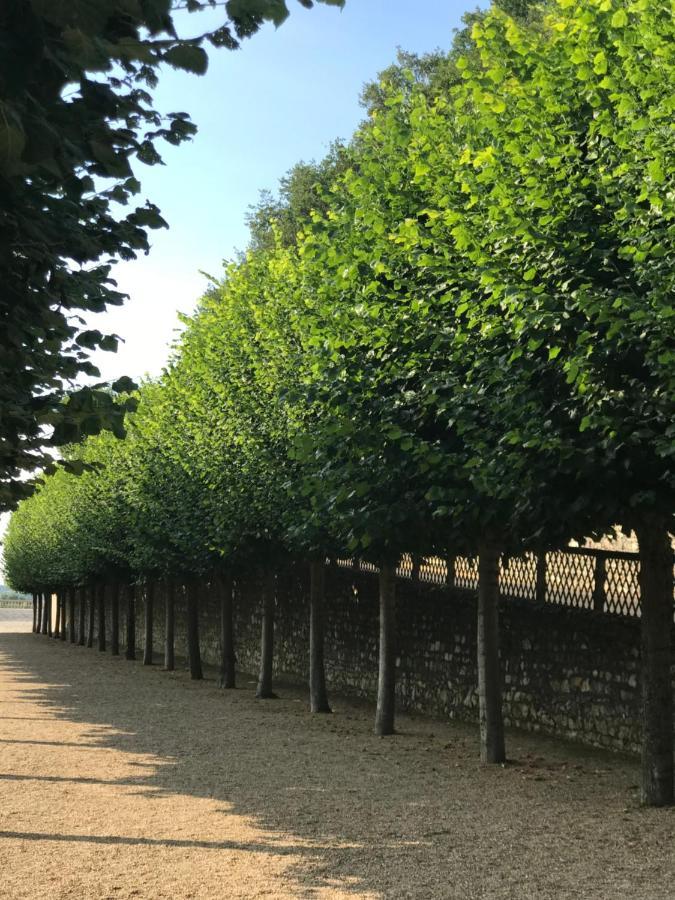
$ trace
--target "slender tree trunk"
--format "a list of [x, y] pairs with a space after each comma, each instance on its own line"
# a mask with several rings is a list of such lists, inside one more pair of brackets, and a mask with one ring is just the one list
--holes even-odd
[[81, 647], [85, 645], [85, 625], [86, 603], [86, 590], [85, 586], [80, 586], [78, 593], [79, 594], [78, 627], [78, 643]]
[[111, 585], [111, 651], [112, 655], [119, 655], [119, 604], [120, 586], [118, 581], [113, 581]]
[[43, 610], [42, 629], [42, 634], [47, 635], [49, 632], [48, 618], [49, 612], [49, 605], [48, 594], [45, 590], [42, 593]]
[[165, 641], [164, 668], [168, 671], [173, 671], [175, 667], [174, 644], [175, 600], [175, 579], [169, 578], [166, 583], [165, 600]]
[[231, 689], [235, 688], [236, 679], [235, 668], [234, 633], [233, 614], [233, 579], [230, 573], [223, 575], [217, 574], [216, 581], [220, 594], [221, 654], [219, 683], [222, 688]]
[[88, 588], [88, 610], [87, 633], [87, 640], [86, 644], [87, 648], [92, 648], [94, 639], [95, 600], [96, 589], [94, 584], [90, 584]]
[[486, 540], [479, 547], [478, 623], [477, 644], [480, 737], [480, 755], [482, 763], [504, 763], [506, 758], [502, 710], [501, 677], [499, 653], [499, 548], [493, 543]]
[[37, 608], [36, 617], [36, 622], [35, 629], [36, 633], [41, 633], [42, 629], [42, 609], [43, 605], [42, 596], [42, 592], [38, 592], [36, 595]]
[[49, 637], [53, 637], [53, 596], [50, 588], [48, 594], [47, 627], [47, 633]]
[[328, 700], [325, 679], [324, 652], [324, 618], [325, 596], [325, 566], [323, 561], [313, 560], [310, 564], [310, 669], [309, 678], [310, 700], [310, 709], [312, 713], [330, 713], [331, 709]]
[[76, 639], [75, 622], [75, 597], [76, 589], [72, 585], [69, 589], [68, 598], [69, 613], [68, 617], [69, 633], [69, 639], [70, 643], [75, 643]]
[[136, 656], [135, 597], [135, 586], [129, 582], [126, 587], [127, 606], [126, 613], [126, 651], [125, 655], [127, 660], [135, 660]]
[[375, 724], [375, 733], [380, 736], [394, 734], [396, 662], [396, 596], [395, 567], [383, 563], [380, 569], [379, 582], [379, 665], [377, 702]]
[[37, 595], [34, 591], [32, 594], [32, 606], [33, 612], [32, 629], [32, 633], [36, 632], [37, 607]]
[[67, 589], [63, 589], [59, 594], [59, 598], [61, 609], [61, 619], [60, 640], [65, 641], [67, 636], [66, 632], [67, 626], [67, 621], [66, 617], [67, 609], [67, 604], [66, 600], [67, 594]]
[[199, 627], [199, 601], [198, 597], [199, 583], [197, 579], [191, 578], [187, 586], [187, 640], [190, 675], [193, 680], [199, 680], [203, 678], [200, 648]]
[[61, 610], [60, 593], [57, 591], [55, 594], [56, 601], [55, 604], [55, 620], [54, 627], [52, 632], [52, 636], [55, 640], [59, 638], [61, 622]]
[[105, 609], [105, 583], [102, 582], [97, 589], [97, 608], [98, 630], [97, 636], [98, 642], [98, 650], [102, 652], [106, 651], [106, 632]]
[[147, 579], [145, 587], [145, 636], [143, 660], [143, 665], [153, 665], [153, 635], [154, 613], [154, 603], [155, 585], [153, 579]]
[[674, 802], [673, 752], [674, 748], [673, 725], [673, 694], [671, 670], [672, 660], [671, 636], [673, 625], [673, 555], [665, 522], [654, 520], [642, 523], [636, 528], [640, 553], [641, 625], [642, 663], [642, 773], [641, 800], [647, 806], [664, 806]]
[[275, 585], [275, 574], [271, 572], [263, 574], [262, 585], [262, 614], [261, 637], [261, 654], [259, 679], [256, 692], [256, 699], [272, 699], [276, 697], [272, 685], [274, 642]]

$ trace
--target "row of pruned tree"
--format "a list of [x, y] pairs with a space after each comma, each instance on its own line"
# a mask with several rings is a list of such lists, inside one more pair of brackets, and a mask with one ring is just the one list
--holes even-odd
[[675, 351], [672, 336], [675, 245], [675, 134], [672, 129], [675, 25], [664, 7], [639, 0], [561, 0], [547, 9], [516, 19], [498, 7], [477, 16], [450, 56], [395, 69], [365, 95], [370, 117], [347, 147], [335, 147], [312, 186], [302, 166], [285, 181], [283, 198], [252, 215], [253, 246], [203, 298], [161, 380], [142, 386], [124, 443], [102, 434], [72, 452], [85, 474], [56, 473], [14, 514], [7, 540], [8, 575], [15, 586], [26, 590], [161, 578], [228, 577], [261, 564], [268, 573], [289, 554], [319, 563], [327, 556], [355, 553], [381, 566], [381, 645], [377, 724], [380, 734], [393, 730], [394, 567], [403, 552], [426, 555], [479, 554], [478, 646], [482, 756], [490, 762], [504, 759], [498, 648], [498, 561], [500, 554], [564, 545], [572, 538], [604, 534], [616, 523], [636, 532], [640, 543], [643, 652], [643, 799], [655, 805], [673, 800], [672, 629], [672, 566]]

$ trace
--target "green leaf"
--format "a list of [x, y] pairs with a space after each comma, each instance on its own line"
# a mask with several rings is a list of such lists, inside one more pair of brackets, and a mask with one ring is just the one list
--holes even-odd
[[202, 48], [194, 44], [182, 43], [174, 46], [165, 51], [162, 58], [164, 62], [175, 68], [201, 75], [206, 73], [208, 66], [208, 57], [206, 51]]

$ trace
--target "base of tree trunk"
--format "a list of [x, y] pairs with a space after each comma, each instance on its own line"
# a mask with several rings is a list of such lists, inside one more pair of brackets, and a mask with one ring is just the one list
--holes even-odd
[[86, 592], [84, 587], [80, 587], [78, 592], [79, 596], [78, 621], [78, 643], [81, 647], [85, 645], [86, 598]]
[[377, 704], [374, 730], [376, 735], [383, 736], [394, 734], [395, 708], [396, 648], [396, 595], [395, 568], [390, 565], [382, 565], [379, 577], [379, 662]]
[[236, 685], [233, 609], [233, 580], [231, 575], [216, 576], [215, 582], [218, 588], [220, 596], [221, 652], [220, 668], [218, 684], [223, 689], [234, 689]]
[[188, 586], [187, 597], [187, 637], [188, 657], [190, 676], [192, 680], [201, 680], [203, 676], [200, 648], [199, 631], [199, 619], [198, 586], [196, 581], [191, 581]]
[[69, 641], [74, 644], [76, 641], [75, 616], [75, 587], [70, 587], [68, 597], [69, 605]]
[[134, 585], [130, 584], [126, 588], [127, 599], [126, 620], [126, 647], [125, 656], [127, 660], [135, 660], [136, 656], [135, 625], [135, 589]]
[[175, 667], [174, 640], [175, 606], [175, 583], [173, 579], [168, 579], [165, 585], [165, 636], [164, 659], [164, 669], [167, 671], [173, 671]]
[[116, 581], [112, 583], [111, 590], [111, 655], [119, 655], [119, 585]]
[[60, 635], [61, 621], [61, 597], [58, 592], [56, 595], [56, 608], [54, 628], [52, 634], [52, 638], [58, 639]]
[[672, 589], [673, 555], [666, 523], [656, 520], [640, 524], [636, 529], [640, 553], [642, 680], [642, 706], [641, 801], [648, 806], [665, 806], [674, 803], [674, 778], [673, 755], [674, 749], [673, 716], [672, 658], [671, 637], [673, 622], [673, 596]]
[[87, 648], [93, 648], [94, 632], [95, 598], [95, 587], [91, 586], [89, 589], [88, 620], [87, 627], [87, 640], [86, 644]]
[[501, 670], [499, 655], [499, 548], [485, 541], [479, 549], [478, 628], [477, 643], [480, 738], [480, 755], [482, 763], [499, 764], [506, 762], [504, 731], [502, 711]]
[[97, 639], [98, 643], [98, 650], [105, 653], [106, 647], [106, 632], [105, 627], [106, 623], [105, 616], [105, 583], [98, 586], [97, 595], [98, 629]]
[[153, 665], [153, 636], [154, 614], [154, 583], [151, 579], [146, 582], [145, 599], [145, 638], [143, 660], [143, 665]]
[[325, 596], [325, 566], [323, 561], [315, 560], [310, 563], [310, 622], [309, 649], [310, 671], [309, 675], [310, 711], [317, 714], [322, 713], [327, 714], [332, 712], [328, 699], [325, 677], [324, 652], [324, 618]]
[[274, 632], [275, 594], [276, 579], [273, 572], [263, 575], [262, 584], [262, 612], [261, 635], [261, 657], [259, 678], [255, 697], [259, 699], [277, 699], [272, 687], [273, 670]]

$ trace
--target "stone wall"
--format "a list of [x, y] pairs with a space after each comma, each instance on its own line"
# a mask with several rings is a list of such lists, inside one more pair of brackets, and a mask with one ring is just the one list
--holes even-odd
[[[639, 749], [639, 620], [527, 601], [504, 599], [501, 605], [501, 650], [504, 678], [504, 712], [507, 725], [578, 740], [591, 745], [634, 752]], [[476, 720], [477, 716], [476, 663], [476, 600], [472, 593], [397, 580], [399, 651], [397, 662], [397, 696], [400, 708], [442, 717]], [[376, 576], [330, 567], [326, 581], [326, 669], [329, 688], [372, 700], [376, 697], [378, 646], [378, 586]], [[308, 574], [301, 566], [278, 575], [275, 635], [275, 672], [298, 683], [308, 678]], [[236, 588], [235, 620], [238, 669], [253, 674], [258, 668], [260, 633], [259, 587], [254, 578], [246, 578]], [[205, 663], [218, 664], [219, 622], [216, 601], [205, 586], [201, 596], [200, 621], [202, 654]], [[176, 603], [176, 656], [180, 661], [186, 654], [184, 597], [179, 593]], [[164, 605], [161, 593], [155, 599], [154, 652], [162, 652]], [[137, 652], [140, 659], [144, 640], [143, 599], [141, 591], [137, 601]], [[119, 620], [124, 623], [124, 605]]]

